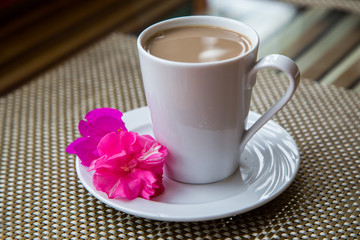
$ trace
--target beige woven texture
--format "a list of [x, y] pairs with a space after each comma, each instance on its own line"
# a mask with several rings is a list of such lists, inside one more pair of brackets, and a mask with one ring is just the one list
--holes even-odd
[[[132, 216], [107, 206], [89, 194], [79, 181], [75, 169], [75, 157], [65, 153], [64, 148], [78, 136], [77, 123], [90, 110], [99, 107], [110, 107], [126, 111], [146, 105], [138, 62], [135, 37], [114, 33], [102, 41], [0, 99], [0, 150], [1, 154], [0, 175], [0, 239], [23, 239], [27, 238], [50, 239], [245, 239], [280, 239], [287, 238], [310, 239], [359, 239], [360, 227], [360, 188], [360, 96], [352, 92], [303, 80], [292, 100], [274, 119], [290, 133], [298, 144], [301, 157], [300, 169], [295, 180], [286, 191], [270, 203], [244, 214], [214, 221], [187, 223], [161, 222]], [[272, 70], [259, 73], [251, 106], [252, 111], [263, 113], [280, 97], [287, 87], [287, 79]]]

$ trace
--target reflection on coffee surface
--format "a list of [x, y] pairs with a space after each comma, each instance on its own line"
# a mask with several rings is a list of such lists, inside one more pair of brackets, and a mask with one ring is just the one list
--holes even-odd
[[251, 43], [247, 37], [239, 33], [229, 30], [221, 28], [209, 26], [188, 26], [184, 27], [179, 27], [170, 29], [156, 33], [145, 42], [144, 47], [146, 51], [153, 55], [163, 59], [181, 62], [189, 62], [193, 63], [200, 62], [208, 62], [219, 61], [235, 57], [247, 52], [251, 47]]

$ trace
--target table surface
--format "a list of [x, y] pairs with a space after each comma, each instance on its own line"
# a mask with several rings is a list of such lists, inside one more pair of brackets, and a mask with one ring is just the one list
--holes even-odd
[[[75, 156], [65, 153], [66, 146], [78, 136], [77, 124], [89, 110], [100, 107], [113, 107], [125, 112], [146, 105], [138, 62], [135, 36], [119, 33], [113, 33], [89, 48], [50, 70], [28, 83], [0, 98], [0, 131], [1, 135], [0, 150], [0, 239], [21, 239], [27, 237], [50, 239], [56, 238], [75, 239], [97, 238], [110, 239], [222, 239], [299, 238], [356, 239], [360, 233], [360, 192], [359, 188], [360, 174], [360, 95], [353, 91], [317, 83], [303, 78], [291, 102], [272, 119], [278, 123], [290, 133], [298, 145], [301, 160], [300, 169], [294, 181], [285, 192], [269, 203], [250, 212], [223, 219], [201, 222], [163, 222], [140, 218], [116, 210], [104, 204], [89, 194], [78, 179], [75, 169]], [[287, 79], [276, 71], [267, 70], [259, 73], [251, 104], [251, 110], [263, 113], [280, 97], [287, 87]]]

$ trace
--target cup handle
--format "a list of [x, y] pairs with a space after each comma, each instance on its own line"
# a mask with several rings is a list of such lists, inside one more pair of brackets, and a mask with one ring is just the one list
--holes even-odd
[[294, 61], [287, 57], [283, 55], [276, 54], [272, 54], [266, 56], [258, 61], [253, 67], [250, 71], [248, 76], [247, 83], [247, 88], [250, 89], [255, 85], [256, 77], [257, 72], [261, 69], [266, 68], [274, 68], [281, 71], [285, 73], [289, 79], [290, 84], [288, 88], [282, 97], [266, 112], [252, 125], [249, 129], [245, 130], [240, 146], [241, 153], [244, 149], [246, 144], [257, 131], [278, 112], [286, 105], [291, 98], [295, 91], [300, 81], [300, 73], [298, 67]]

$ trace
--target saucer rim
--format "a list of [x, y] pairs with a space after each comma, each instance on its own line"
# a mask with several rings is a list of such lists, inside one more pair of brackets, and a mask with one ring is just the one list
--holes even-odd
[[[113, 199], [109, 199], [105, 193], [96, 190], [91, 181], [87, 181], [86, 178], [89, 178], [91, 174], [85, 166], [81, 165], [80, 161], [77, 157], [75, 163], [76, 172], [80, 181], [90, 194], [102, 202], [115, 209], [135, 216], [155, 220], [177, 222], [190, 222], [214, 220], [241, 214], [257, 208], [271, 201], [277, 197], [287, 189], [296, 177], [300, 164], [300, 156], [297, 145], [288, 132], [277, 123], [271, 120], [266, 124], [275, 124], [282, 129], [290, 136], [296, 150], [297, 156], [294, 160], [295, 164], [294, 170], [290, 179], [284, 182], [282, 186], [268, 197], [260, 200], [245, 208], [238, 204], [225, 211], [215, 211], [214, 208], [217, 207], [226, 206], [237, 201], [235, 200], [245, 193], [242, 193], [222, 199], [203, 203], [196, 203], [182, 204], [161, 202], [137, 198], [133, 200]], [[149, 111], [148, 107], [142, 107], [124, 113], [123, 121], [127, 123], [124, 119], [132, 117], [135, 121], [130, 124], [126, 124], [128, 129], [131, 130], [136, 126], [140, 126], [148, 123], [149, 119]], [[189, 211], [198, 209], [199, 207], [205, 210], [212, 209], [212, 213], [204, 213], [201, 215], [193, 216], [189, 216]], [[261, 115], [251, 110], [249, 113], [257, 118]], [[175, 211], [180, 207], [187, 209], [184, 214], [183, 210]], [[153, 209], [164, 210], [156, 213]], [[174, 211], [178, 213], [176, 215], [169, 213]], [[144, 114], [148, 115], [145, 119]], [[181, 184], [185, 186], [188, 184]]]

